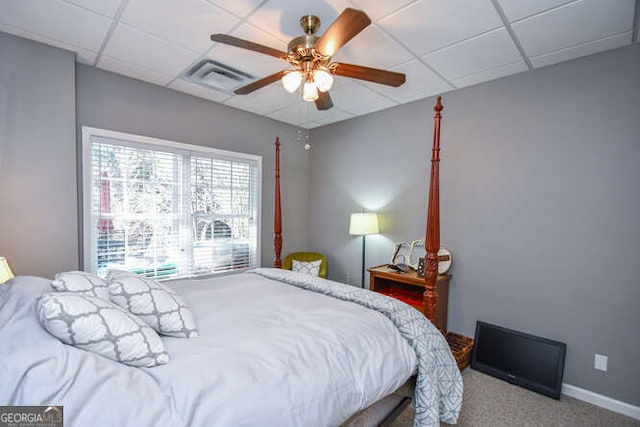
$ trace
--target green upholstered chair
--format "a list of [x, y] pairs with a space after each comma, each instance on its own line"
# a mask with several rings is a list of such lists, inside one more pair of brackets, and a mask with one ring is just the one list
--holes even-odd
[[327, 261], [325, 256], [319, 253], [313, 252], [295, 252], [286, 256], [283, 262], [282, 268], [290, 270], [292, 269], [292, 262], [293, 260], [305, 262], [321, 260], [319, 272], [319, 277], [326, 278], [327, 270]]

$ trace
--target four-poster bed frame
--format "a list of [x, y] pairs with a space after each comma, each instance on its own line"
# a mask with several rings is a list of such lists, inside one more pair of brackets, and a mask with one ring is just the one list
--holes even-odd
[[[432, 151], [430, 181], [428, 196], [428, 202], [426, 230], [426, 241], [425, 246], [426, 250], [425, 261], [425, 290], [423, 297], [424, 314], [431, 322], [435, 324], [438, 305], [438, 295], [436, 289], [436, 281], [438, 274], [438, 251], [440, 247], [440, 225], [439, 192], [440, 130], [442, 105], [440, 96], [438, 96], [434, 108], [435, 113], [434, 118], [433, 143]], [[275, 258], [273, 266], [278, 269], [282, 267], [281, 255], [282, 245], [282, 227], [280, 189], [280, 145], [279, 138], [275, 140], [275, 196], [274, 219], [274, 244]]]

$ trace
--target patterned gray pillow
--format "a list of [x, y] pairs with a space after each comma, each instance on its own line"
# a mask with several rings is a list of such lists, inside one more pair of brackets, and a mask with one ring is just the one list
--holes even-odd
[[70, 292], [43, 293], [37, 300], [36, 305], [39, 320], [44, 329], [63, 342], [85, 350], [91, 351], [113, 360], [132, 366], [149, 367], [166, 364], [170, 359], [162, 341], [155, 331], [139, 319], [114, 304], [97, 297]]
[[298, 261], [294, 259], [292, 262], [292, 271], [307, 275], [316, 277], [319, 276], [319, 272], [322, 260], [310, 261]]
[[125, 271], [111, 270], [107, 277], [111, 300], [123, 308], [134, 314], [149, 325], [160, 334], [182, 338], [194, 338], [198, 336], [198, 332], [192, 311], [176, 293], [169, 287], [154, 280]]
[[55, 278], [51, 283], [51, 287], [58, 292], [74, 292], [86, 295], [96, 296], [106, 301], [110, 300], [108, 285], [104, 280], [94, 275], [81, 271], [70, 271], [56, 274]]

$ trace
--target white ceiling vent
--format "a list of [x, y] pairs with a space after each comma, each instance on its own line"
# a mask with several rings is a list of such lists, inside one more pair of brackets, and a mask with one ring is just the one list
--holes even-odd
[[198, 63], [186, 72], [182, 79], [207, 87], [229, 93], [231, 93], [237, 88], [245, 85], [249, 83], [255, 78], [251, 75], [224, 64], [208, 59]]

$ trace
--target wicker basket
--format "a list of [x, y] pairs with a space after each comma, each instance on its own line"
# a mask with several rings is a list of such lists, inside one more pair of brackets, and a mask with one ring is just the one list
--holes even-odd
[[451, 332], [447, 332], [445, 336], [447, 341], [456, 360], [458, 367], [461, 371], [469, 365], [471, 360], [471, 356], [474, 340], [471, 338], [467, 337]]

